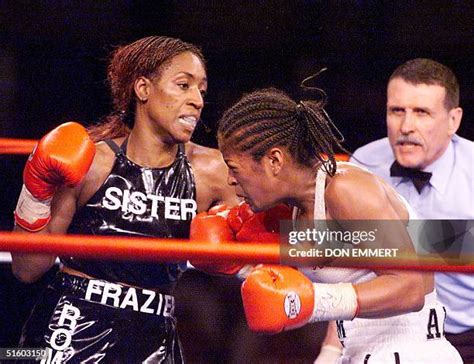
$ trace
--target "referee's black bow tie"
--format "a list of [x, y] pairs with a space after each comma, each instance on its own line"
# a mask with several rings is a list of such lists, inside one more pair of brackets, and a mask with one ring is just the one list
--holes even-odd
[[413, 183], [418, 192], [421, 193], [422, 189], [429, 183], [432, 173], [428, 172], [424, 172], [416, 169], [408, 168], [402, 166], [395, 160], [390, 169], [390, 176], [395, 177], [406, 177], [412, 180]]

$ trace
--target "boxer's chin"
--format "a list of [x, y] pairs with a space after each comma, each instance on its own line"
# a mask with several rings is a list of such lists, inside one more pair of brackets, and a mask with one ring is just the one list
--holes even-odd
[[244, 202], [249, 205], [250, 209], [254, 212], [260, 212], [256, 210], [257, 208], [254, 203], [253, 200], [247, 197], [243, 197]]
[[189, 130], [184, 130], [177, 133], [176, 132], [174, 136], [173, 134], [173, 142], [177, 144], [183, 143], [187, 143], [191, 141], [191, 138], [193, 134], [193, 131]]
[[254, 203], [254, 201], [246, 198], [244, 200], [249, 206], [251, 210], [255, 213], [261, 212], [266, 210], [266, 208], [262, 206], [260, 206]]

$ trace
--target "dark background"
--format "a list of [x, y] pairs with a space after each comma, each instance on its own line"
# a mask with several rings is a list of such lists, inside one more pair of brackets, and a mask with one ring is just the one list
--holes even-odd
[[[301, 93], [299, 82], [324, 67], [328, 69], [314, 81], [314, 85], [324, 89], [328, 96], [327, 110], [346, 138], [345, 147], [351, 151], [368, 142], [385, 136], [385, 83], [395, 67], [411, 58], [430, 57], [452, 68], [459, 80], [464, 118], [459, 134], [474, 140], [474, 129], [471, 123], [474, 111], [473, 57], [474, 53], [474, 4], [470, 1], [435, 2], [431, 1], [388, 2], [376, 1], [251, 1], [90, 1], [1, 1], [0, 6], [0, 137], [37, 138], [64, 121], [77, 120], [88, 126], [110, 111], [110, 102], [105, 81], [106, 56], [115, 46], [154, 34], [177, 37], [201, 46], [208, 60], [209, 91], [203, 118], [212, 131], [199, 126], [192, 140], [208, 146], [215, 146], [215, 125], [222, 112], [244, 92], [267, 86], [278, 86], [297, 98], [312, 97]], [[211, 278], [192, 272], [185, 276], [177, 294], [181, 307], [181, 332], [189, 360], [196, 362], [252, 362], [253, 357], [271, 362], [285, 358], [307, 362], [317, 354], [321, 334], [319, 325], [268, 339], [248, 334], [243, 324], [237, 281]], [[21, 173], [26, 156], [1, 156], [0, 201], [0, 229], [6, 230], [12, 227], [12, 213], [21, 185]], [[1, 283], [7, 293], [2, 295], [8, 313], [0, 326], [7, 334], [7, 345], [17, 334], [16, 328], [27, 310], [29, 295], [18, 296], [17, 292], [36, 292], [38, 286], [22, 286], [12, 280], [7, 265], [1, 272]]]

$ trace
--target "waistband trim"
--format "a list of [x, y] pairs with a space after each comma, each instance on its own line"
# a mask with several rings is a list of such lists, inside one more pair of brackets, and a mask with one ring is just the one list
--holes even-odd
[[109, 282], [105, 280], [85, 278], [61, 272], [59, 272], [54, 281], [50, 284], [54, 288], [64, 290], [83, 300], [99, 304], [110, 307], [166, 317], [174, 317], [175, 305], [175, 300], [173, 296], [159, 293], [149, 289], [128, 286], [113, 282]]

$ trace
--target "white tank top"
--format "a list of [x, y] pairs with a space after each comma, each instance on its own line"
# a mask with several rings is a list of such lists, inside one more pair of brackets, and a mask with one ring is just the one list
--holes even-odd
[[[376, 278], [376, 274], [371, 269], [335, 268], [328, 267], [324, 268], [318, 267], [302, 267], [298, 269], [314, 282], [327, 283], [359, 283]], [[314, 210], [314, 220], [325, 220], [326, 218], [325, 193], [326, 181], [326, 172], [321, 168], [319, 168], [316, 175]], [[416, 213], [403, 196], [397, 194], [397, 195], [407, 208], [409, 215], [409, 219], [416, 219]], [[337, 165], [349, 165], [353, 167], [361, 169], [369, 173], [373, 173], [368, 170], [355, 164], [348, 162], [338, 162]], [[295, 220], [298, 215], [298, 208], [295, 207], [293, 211], [293, 220]]]
[[[372, 270], [364, 269], [321, 267], [302, 267], [298, 269], [314, 282], [325, 283], [360, 283], [375, 278], [376, 274]], [[326, 181], [326, 172], [321, 168], [319, 168], [316, 175], [314, 210], [314, 220], [325, 220], [326, 218], [325, 193]], [[293, 211], [293, 220], [295, 220], [298, 214], [298, 210], [296, 207]], [[361, 168], [354, 164], [346, 162], [345, 164], [349, 164], [354, 167]], [[338, 162], [338, 167], [343, 162]]]
[[[440, 326], [439, 330], [444, 332], [444, 322], [445, 312], [443, 308], [437, 301], [436, 292], [434, 291], [425, 296], [425, 305], [421, 311], [380, 319], [363, 319], [357, 318], [351, 321], [344, 321], [339, 324], [343, 325], [344, 337], [339, 336], [344, 345], [346, 354], [353, 355], [359, 351], [373, 345], [377, 348], [377, 343], [392, 343], [396, 345], [405, 342], [427, 342], [427, 326], [430, 315], [434, 315], [432, 310], [436, 311]], [[338, 268], [328, 267], [302, 267], [298, 269], [314, 282], [325, 283], [349, 282], [355, 284], [377, 278], [375, 272], [369, 269]], [[326, 219], [326, 212], [324, 196], [326, 184], [326, 172], [319, 167], [316, 177], [315, 191], [314, 220], [321, 220]], [[415, 217], [414, 211], [403, 197], [399, 196], [408, 209], [410, 219]], [[442, 335], [437, 341], [449, 346], [450, 346]], [[296, 207], [293, 211], [293, 220], [295, 220], [298, 214]], [[360, 167], [350, 163], [351, 166]]]

